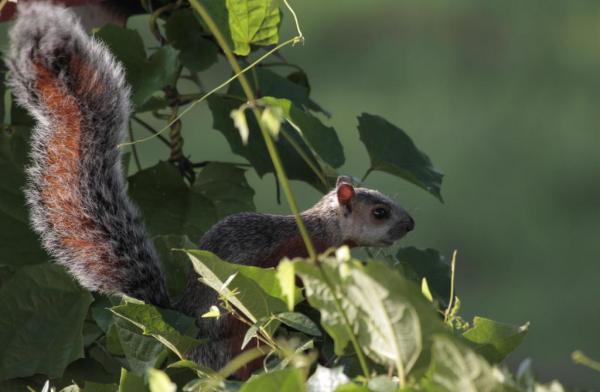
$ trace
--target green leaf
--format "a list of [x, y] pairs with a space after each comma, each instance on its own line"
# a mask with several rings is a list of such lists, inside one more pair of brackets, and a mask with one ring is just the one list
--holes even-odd
[[371, 170], [377, 170], [389, 173], [402, 178], [428, 191], [442, 201], [441, 190], [441, 184], [443, 175], [434, 169], [428, 156], [419, 150], [407, 134], [399, 128], [379, 116], [363, 113], [358, 117], [360, 138], [367, 149], [371, 160]]
[[408, 247], [399, 249], [395, 256], [398, 261], [401, 270], [404, 276], [416, 283], [420, 283], [425, 278], [432, 295], [440, 304], [442, 308], [446, 307], [448, 303], [450, 294], [450, 289], [451, 271], [449, 263], [434, 249], [418, 249], [414, 247]]
[[208, 199], [199, 193], [195, 192], [187, 186], [176, 168], [167, 162], [159, 162], [157, 165], [139, 172], [129, 178], [129, 194], [141, 209], [149, 232], [153, 235], [164, 234], [181, 234], [193, 239], [200, 238], [201, 234], [213, 225], [217, 220], [214, 207]]
[[122, 368], [121, 373], [118, 392], [147, 392], [148, 390], [144, 382], [143, 378], [138, 376], [124, 368]]
[[50, 257], [42, 250], [38, 237], [30, 228], [23, 189], [25, 185], [25, 178], [24, 169], [29, 148], [29, 124], [20, 123], [18, 118], [13, 117], [12, 121], [16, 129], [12, 131], [0, 129], [0, 170], [2, 177], [0, 184], [0, 245], [3, 255], [0, 261], [0, 265], [19, 266], [44, 262]]
[[280, 129], [282, 124], [284, 120], [283, 111], [280, 107], [276, 106], [268, 106], [263, 109], [261, 116], [261, 122], [268, 132], [272, 135], [274, 139], [278, 139]]
[[133, 90], [132, 100], [136, 107], [140, 107], [148, 101], [154, 93], [161, 90], [168, 85], [174, 85], [176, 80], [179, 64], [177, 57], [177, 51], [173, 48], [169, 46], [163, 46], [151, 55], [142, 70], [142, 73], [136, 76], [131, 82]]
[[[413, 367], [427, 342], [422, 337], [442, 328], [441, 324], [430, 305], [415, 286], [393, 270], [381, 263], [372, 261], [365, 268], [357, 261], [353, 261], [341, 263], [335, 259], [329, 258], [322, 261], [320, 269], [308, 263], [297, 262], [296, 268], [304, 283], [306, 294], [310, 304], [321, 311], [321, 324], [334, 340], [336, 354], [341, 355], [351, 338], [344, 317], [337, 306], [335, 296], [344, 310], [348, 321], [362, 348], [369, 357], [380, 364], [401, 367], [406, 374]], [[333, 293], [324, 279], [321, 271], [326, 274], [333, 287]]]
[[429, 372], [431, 376], [426, 382], [426, 391], [487, 391], [494, 392], [511, 391], [512, 389], [503, 384], [504, 375], [499, 370], [492, 367], [481, 357], [467, 347], [460, 344], [448, 336], [438, 335], [433, 337], [432, 352], [432, 362]]
[[238, 392], [278, 392], [282, 391], [291, 392], [304, 392], [305, 390], [304, 378], [300, 369], [292, 368], [280, 370], [254, 376], [242, 385]]
[[475, 345], [475, 351], [492, 363], [500, 363], [504, 358], [518, 347], [527, 333], [529, 323], [519, 326], [515, 326], [498, 322], [482, 317], [474, 317], [473, 322], [473, 327], [463, 333], [463, 337]]
[[149, 388], [151, 392], [175, 392], [177, 389], [177, 385], [171, 381], [167, 374], [161, 370], [149, 368], [148, 370], [148, 374]]
[[[276, 73], [265, 68], [254, 68], [253, 77], [248, 80], [254, 91], [259, 91], [262, 97], [275, 97], [281, 99], [286, 99], [292, 102], [296, 107], [308, 110], [312, 105], [309, 95], [309, 88], [303, 85], [299, 85]], [[244, 92], [238, 80], [231, 83], [227, 91], [228, 95], [239, 97], [245, 97]]]
[[242, 341], [241, 348], [243, 350], [251, 340], [257, 336], [260, 328], [264, 326], [269, 319], [264, 318], [259, 320], [250, 326], [247, 330]]
[[178, 67], [177, 52], [173, 47], [163, 46], [148, 58], [141, 37], [137, 31], [116, 26], [111, 24], [107, 24], [96, 32], [95, 36], [107, 44], [113, 54], [125, 67], [127, 79], [133, 90], [132, 101], [139, 110], [152, 96], [155, 92], [161, 90], [166, 86], [173, 83]]
[[174, 11], [165, 24], [165, 31], [167, 39], [172, 46], [179, 50], [179, 58], [182, 64], [191, 71], [196, 72], [205, 70], [217, 61], [218, 49], [216, 45], [211, 41], [202, 36], [203, 32], [202, 26], [191, 9], [182, 9]]
[[295, 312], [284, 312], [276, 315], [277, 320], [281, 321], [284, 324], [306, 334], [313, 336], [321, 336], [321, 332], [316, 324], [309, 318], [303, 314]]
[[167, 288], [172, 302], [176, 302], [184, 290], [188, 279], [189, 267], [189, 259], [184, 253], [173, 249], [193, 248], [196, 246], [187, 236], [175, 235], [163, 235], [152, 238], [158, 252], [166, 277]]
[[377, 392], [396, 392], [399, 386], [397, 381], [383, 375], [379, 375], [370, 379], [367, 385], [370, 391]]
[[264, 97], [260, 100], [270, 105], [279, 107], [283, 110], [286, 119], [292, 123], [294, 128], [300, 129], [302, 133], [314, 151], [326, 162], [334, 168], [340, 167], [344, 163], [345, 159], [342, 145], [341, 144], [334, 128], [325, 126], [321, 121], [311, 114], [303, 111], [296, 106], [288, 99], [269, 97]]
[[431, 302], [433, 302], [433, 297], [430, 291], [426, 278], [423, 278], [421, 284], [421, 291], [424, 296]]
[[[229, 13], [224, 0], [197, 0], [202, 3], [221, 32], [227, 42], [229, 47], [234, 47], [234, 43], [231, 34], [229, 23]], [[200, 16], [196, 12], [195, 17], [201, 24], [206, 32], [210, 30]]]
[[228, 12], [229, 27], [234, 44], [234, 52], [239, 55], [245, 56], [250, 53], [250, 44], [261, 45], [268, 45], [277, 44], [279, 40], [279, 36], [278, 31], [281, 20], [280, 12], [278, 6], [280, 1], [274, 0], [226, 0], [225, 2]]
[[40, 373], [53, 378], [61, 376], [68, 364], [84, 356], [83, 345], [82, 327], [89, 306], [93, 299], [89, 293], [80, 287], [62, 267], [52, 264], [40, 264], [21, 267], [0, 289], [0, 364], [0, 380], [18, 377], [25, 377]]
[[[230, 263], [223, 261], [210, 252], [201, 250], [186, 250], [197, 273], [201, 276], [204, 283], [218, 292], [226, 296], [230, 302], [254, 323], [260, 319], [267, 318], [274, 314], [285, 312], [286, 308], [284, 296], [277, 279], [275, 270], [271, 268], [267, 269]], [[299, 302], [302, 298], [298, 290], [296, 297]], [[268, 326], [272, 327], [273, 323]]]
[[128, 369], [136, 375], [140, 377], [144, 376], [147, 368], [158, 366], [158, 363], [162, 357], [166, 356], [167, 350], [161, 343], [152, 337], [141, 334], [139, 328], [128, 321], [115, 316], [115, 321], [111, 326], [106, 336], [106, 348], [111, 354], [125, 357]]
[[286, 299], [287, 306], [289, 311], [293, 311], [295, 303], [295, 294], [296, 290], [295, 279], [295, 268], [293, 262], [286, 258], [280, 262], [276, 268], [276, 276], [280, 285], [281, 289], [283, 295]]
[[230, 115], [233, 121], [235, 127], [238, 129], [240, 136], [243, 145], [247, 145], [249, 136], [249, 129], [246, 117], [245, 110], [247, 106], [244, 104], [239, 108], [231, 111]]
[[241, 212], [256, 211], [253, 199], [255, 193], [248, 183], [245, 175], [246, 170], [233, 164], [225, 163], [208, 163], [197, 176], [192, 188], [194, 192], [207, 198], [214, 204], [218, 220], [236, 213]]
[[193, 319], [172, 310], [160, 310], [151, 305], [130, 302], [123, 305], [112, 307], [111, 311], [118, 316], [128, 321], [142, 330], [143, 334], [153, 337], [180, 357], [180, 359], [184, 359], [185, 353], [198, 344], [197, 340], [182, 334], [183, 332], [170, 324], [169, 321], [187, 333], [195, 335]]
[[[240, 101], [213, 95], [207, 99], [213, 116], [213, 128], [223, 133], [234, 153], [244, 157], [251, 163], [260, 177], [268, 173], [274, 173], [274, 168], [257, 123], [253, 116], [249, 116], [248, 123], [250, 130], [250, 135], [247, 145], [243, 144], [230, 116], [231, 111], [237, 109]], [[282, 159], [288, 178], [305, 181], [321, 191], [328, 191], [328, 187], [323, 184], [286, 138], [281, 137], [275, 143]], [[286, 128], [287, 132], [316, 168], [320, 168], [320, 165], [300, 135], [295, 130]]]

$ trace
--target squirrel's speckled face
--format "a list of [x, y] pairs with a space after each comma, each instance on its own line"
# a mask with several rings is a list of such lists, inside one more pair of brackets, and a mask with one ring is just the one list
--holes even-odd
[[340, 229], [345, 242], [349, 242], [359, 246], [388, 246], [392, 244], [414, 228], [414, 220], [404, 209], [388, 197], [377, 191], [365, 188], [354, 188], [349, 177], [339, 177], [337, 182], [336, 191], [340, 216]]

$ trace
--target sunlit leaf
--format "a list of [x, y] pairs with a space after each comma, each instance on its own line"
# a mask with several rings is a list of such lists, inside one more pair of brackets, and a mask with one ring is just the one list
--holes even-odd
[[240, 392], [279, 392], [283, 391], [290, 392], [305, 392], [304, 378], [300, 369], [290, 368], [288, 369], [280, 370], [255, 376], [243, 384], [239, 391]]
[[507, 392], [513, 390], [503, 384], [504, 376], [499, 370], [491, 366], [478, 354], [447, 336], [438, 335], [433, 337], [432, 352], [432, 361], [426, 390], [437, 391], [448, 391]]
[[245, 109], [243, 107], [241, 108], [232, 110], [230, 115], [233, 121], [234, 125], [238, 130], [243, 144], [247, 146], [249, 135], [249, 129], [245, 113]]
[[142, 330], [143, 334], [153, 337], [176, 354], [183, 360], [185, 353], [199, 343], [196, 340], [183, 334], [180, 330], [170, 324], [169, 321], [174, 323], [178, 328], [183, 330], [189, 334], [195, 335], [194, 320], [174, 311], [164, 310], [160, 311], [155, 307], [151, 305], [135, 303], [126, 303], [126, 304], [113, 307], [110, 309], [113, 313], [135, 325], [137, 327]]
[[148, 377], [149, 387], [151, 392], [175, 392], [177, 389], [177, 385], [171, 381], [167, 374], [159, 369], [148, 368]]
[[289, 311], [293, 311], [295, 303], [295, 294], [296, 290], [295, 279], [295, 269], [294, 264], [288, 259], [284, 259], [278, 264], [277, 269], [276, 276], [280, 285], [281, 289], [283, 295], [286, 299], [287, 306]]
[[472, 327], [462, 334], [466, 339], [475, 344], [475, 351], [493, 363], [500, 363], [504, 358], [518, 347], [524, 338], [528, 331], [528, 323], [521, 326], [514, 326], [509, 324], [501, 323], [482, 317], [474, 317]]
[[226, 0], [225, 2], [228, 12], [228, 20], [232, 38], [235, 46], [234, 51], [236, 54], [244, 56], [250, 54], [250, 44], [261, 45], [267, 45], [276, 44], [279, 40], [278, 28], [281, 21], [281, 16], [278, 6], [280, 1], [274, 0]]
[[[216, 291], [225, 294], [234, 292], [239, 294], [227, 296], [228, 300], [248, 318], [253, 322], [263, 318], [267, 318], [274, 314], [286, 311], [285, 299], [277, 279], [275, 270], [229, 263], [221, 260], [211, 252], [200, 250], [188, 250], [187, 252], [197, 273], [202, 277], [203, 282]], [[224, 286], [225, 281], [233, 276], [226, 288]], [[298, 292], [295, 296], [299, 302], [302, 298]]]

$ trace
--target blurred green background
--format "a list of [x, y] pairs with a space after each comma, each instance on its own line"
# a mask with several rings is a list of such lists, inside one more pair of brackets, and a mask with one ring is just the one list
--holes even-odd
[[[542, 381], [558, 378], [571, 387], [600, 387], [598, 374], [572, 363], [570, 353], [578, 348], [594, 358], [600, 358], [600, 81], [600, 3], [596, 0], [515, 0], [495, 1], [455, 0], [451, 2], [428, 0], [300, 0], [291, 1], [299, 16], [306, 39], [305, 46], [284, 49], [285, 58], [302, 66], [311, 78], [313, 98], [334, 114], [329, 123], [337, 129], [347, 154], [343, 173], [361, 177], [369, 166], [368, 157], [358, 137], [356, 116], [363, 112], [379, 114], [404, 129], [445, 175], [442, 191], [445, 205], [420, 189], [385, 174], [373, 173], [365, 183], [397, 198], [416, 217], [416, 229], [401, 244], [435, 248], [449, 256], [454, 248], [459, 250], [457, 282], [463, 315], [470, 319], [475, 314], [515, 324], [531, 323], [529, 336], [507, 362], [514, 371], [521, 360], [530, 356]], [[186, 153], [198, 160], [243, 161], [232, 154], [222, 134], [211, 130], [212, 118], [206, 107], [198, 107], [185, 119]], [[286, 212], [288, 207], [276, 204], [273, 176], [260, 179], [250, 173], [251, 184], [258, 190], [255, 200], [259, 211]], [[161, 145], [151, 141], [141, 148], [142, 162], [149, 165], [169, 154]], [[309, 207], [320, 195], [304, 184], [293, 183], [302, 207]], [[207, 86], [213, 87], [227, 74], [224, 63], [202, 76]], [[284, 21], [284, 37], [293, 35], [291, 17]]]

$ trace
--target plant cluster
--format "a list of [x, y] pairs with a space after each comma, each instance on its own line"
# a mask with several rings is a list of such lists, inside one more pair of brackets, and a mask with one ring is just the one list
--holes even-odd
[[[558, 382], [542, 385], [535, 380], [528, 360], [512, 376], [500, 363], [525, 337], [529, 325], [512, 326], [481, 317], [466, 322], [459, 314], [460, 301], [454, 292], [455, 253], [449, 262], [433, 249], [403, 248], [371, 260], [356, 260], [345, 247], [317, 255], [304, 229], [288, 179], [300, 180], [323, 192], [329, 190], [346, 158], [334, 127], [326, 125], [329, 113], [313, 100], [308, 76], [300, 66], [288, 62], [278, 51], [283, 47], [302, 43], [304, 38], [294, 11], [285, 0], [217, 0], [141, 1], [154, 42], [145, 45], [138, 31], [108, 24], [94, 32], [125, 66], [134, 108], [131, 125], [148, 131], [148, 138], [124, 141], [125, 165], [130, 166], [129, 193], [142, 211], [165, 268], [171, 297], [181, 296], [190, 261], [201, 280], [219, 293], [222, 308], [213, 307], [204, 317], [218, 318], [226, 311], [248, 325], [243, 344], [247, 350], [221, 369], [205, 369], [186, 359], [186, 353], [203, 339], [197, 338], [194, 320], [173, 310], [160, 309], [131, 298], [118, 299], [90, 293], [80, 288], [62, 268], [49, 262], [29, 228], [22, 192], [31, 119], [12, 101], [10, 91], [0, 83], [0, 165], [0, 230], [3, 234], [0, 271], [0, 389], [84, 391], [202, 391], [206, 390], [275, 391], [564, 391]], [[195, 250], [194, 240], [221, 218], [236, 212], [254, 210], [253, 191], [246, 179], [246, 170], [254, 170], [260, 177], [272, 172], [299, 224], [309, 255], [307, 259], [283, 260], [276, 269], [265, 269], [228, 263], [205, 251]], [[373, 171], [383, 171], [426, 190], [441, 201], [442, 176], [404, 131], [377, 115], [365, 113], [358, 116], [358, 133], [371, 159], [362, 181]], [[212, 115], [214, 129], [222, 133], [234, 152], [249, 163], [195, 161], [185, 153], [181, 118], [194, 106], [206, 101]], [[143, 169], [137, 155], [145, 140], [158, 138], [168, 150], [168, 159]], [[239, 369], [256, 358], [263, 358], [263, 371], [243, 383], [230, 377]], [[226, 59], [232, 77], [210, 89], [207, 69], [226, 66], [218, 59]], [[282, 42], [279, 29], [285, 14], [296, 27], [297, 35]], [[591, 367], [600, 366], [578, 352], [577, 359]], [[149, 117], [164, 122], [160, 130], [150, 125]], [[6, 69], [0, 69], [0, 81], [6, 77]]]

